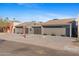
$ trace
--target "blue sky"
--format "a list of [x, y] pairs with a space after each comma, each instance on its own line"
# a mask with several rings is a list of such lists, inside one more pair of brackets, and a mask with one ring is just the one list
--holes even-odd
[[15, 20], [26, 21], [45, 21], [50, 20], [56, 18], [76, 18], [78, 16], [79, 12], [79, 4], [77, 3], [71, 3], [73, 4], [69, 3], [70, 4], [66, 3], [0, 3], [0, 17], [9, 17], [10, 19], [15, 18], [17, 19]]

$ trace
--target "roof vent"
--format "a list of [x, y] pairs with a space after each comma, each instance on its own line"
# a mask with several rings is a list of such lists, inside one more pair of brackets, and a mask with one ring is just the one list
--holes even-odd
[[55, 20], [59, 20], [57, 19], [52, 19]]

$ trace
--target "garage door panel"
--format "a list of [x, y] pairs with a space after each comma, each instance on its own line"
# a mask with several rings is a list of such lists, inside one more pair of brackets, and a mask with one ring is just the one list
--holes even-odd
[[50, 34], [61, 35], [65, 35], [66, 33], [66, 29], [64, 28], [44, 28], [44, 33], [46, 34]]

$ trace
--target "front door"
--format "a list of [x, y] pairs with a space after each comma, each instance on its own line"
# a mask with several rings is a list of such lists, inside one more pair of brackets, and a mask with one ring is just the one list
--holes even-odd
[[34, 27], [34, 34], [41, 34], [41, 27]]
[[25, 28], [25, 33], [28, 34], [28, 28]]

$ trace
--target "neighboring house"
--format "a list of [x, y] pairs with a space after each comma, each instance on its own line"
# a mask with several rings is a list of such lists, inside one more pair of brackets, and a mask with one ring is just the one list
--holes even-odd
[[13, 22], [0, 22], [0, 32], [10, 32], [11, 34], [13, 26]]
[[20, 24], [19, 23], [16, 27], [15, 25], [15, 33], [19, 34], [23, 34], [25, 30], [26, 35], [27, 34], [32, 34], [33, 32], [32, 26], [36, 23], [34, 22], [25, 22]]
[[43, 34], [47, 34], [61, 36], [66, 36], [73, 37], [77, 36], [76, 32], [77, 34], [77, 28], [75, 19], [56, 19], [54, 20], [50, 20], [47, 22], [42, 24], [43, 28], [42, 32], [43, 30]]
[[[43, 23], [39, 22], [40, 23], [32, 22], [27, 22], [17, 25], [15, 29], [15, 33], [22, 33], [23, 35], [24, 31], [25, 31], [26, 34], [36, 34], [49, 35], [58, 36], [62, 36], [75, 37], [77, 36], [77, 28], [75, 19], [53, 19], [55, 20], [50, 20], [46, 22], [41, 22]], [[24, 29], [25, 29], [25, 30], [24, 30]]]
[[33, 34], [42, 34], [43, 33], [42, 29], [43, 27], [42, 26], [43, 22], [40, 22], [36, 23], [36, 24], [32, 26], [33, 32]]
[[17, 22], [13, 21], [13, 26], [12, 33], [16, 32], [15, 31], [16, 26], [19, 24], [21, 24], [21, 22]]
[[14, 30], [16, 25], [17, 25], [21, 23], [12, 21], [4, 22], [0, 21], [0, 32], [5, 33], [14, 33]]

